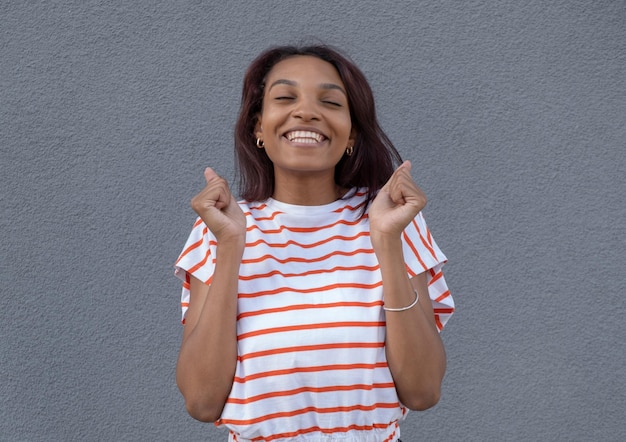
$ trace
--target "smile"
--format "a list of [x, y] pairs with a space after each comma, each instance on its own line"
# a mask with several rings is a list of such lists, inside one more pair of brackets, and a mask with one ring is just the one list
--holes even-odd
[[322, 134], [311, 131], [307, 131], [297, 130], [288, 132], [284, 135], [290, 142], [299, 143], [308, 143], [312, 144], [321, 142], [326, 138]]

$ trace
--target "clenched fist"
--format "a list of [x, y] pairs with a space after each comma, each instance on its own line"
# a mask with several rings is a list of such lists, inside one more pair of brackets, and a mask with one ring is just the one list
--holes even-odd
[[372, 203], [369, 211], [370, 231], [373, 240], [377, 237], [399, 238], [403, 230], [426, 205], [427, 199], [424, 193], [414, 182], [410, 174], [411, 166], [410, 161], [405, 161], [395, 171], [387, 182], [381, 189]]
[[237, 202], [231, 193], [226, 180], [216, 174], [211, 168], [207, 167], [204, 172], [206, 182], [206, 186], [195, 196], [191, 199], [191, 205], [194, 211], [199, 215], [206, 225], [215, 236], [218, 242], [239, 241], [245, 240], [246, 226], [246, 221], [245, 216]]

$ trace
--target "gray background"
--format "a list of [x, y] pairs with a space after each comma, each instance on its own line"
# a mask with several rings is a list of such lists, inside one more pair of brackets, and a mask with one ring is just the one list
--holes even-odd
[[414, 177], [431, 199], [425, 213], [434, 235], [449, 258], [446, 273], [458, 310], [443, 333], [449, 361], [441, 403], [427, 412], [412, 413], [402, 425], [404, 440], [626, 440], [626, 393], [624, 311], [625, 270], [626, 8], [625, 1], [311, 1], [23, 1], [0, 1], [0, 140], [1, 158], [0, 441], [224, 441], [226, 432], [188, 418], [173, 378], [180, 337], [179, 284], [172, 267], [195, 218], [188, 201], [203, 185], [202, 169], [209, 164], [229, 179], [233, 179], [232, 128], [238, 108], [243, 70], [260, 51], [273, 44], [320, 40], [343, 48], [365, 72], [375, 92], [381, 123], [404, 157], [414, 161]]

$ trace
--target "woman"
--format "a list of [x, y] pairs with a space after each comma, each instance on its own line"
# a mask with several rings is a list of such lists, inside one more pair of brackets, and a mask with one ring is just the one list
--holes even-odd
[[191, 202], [199, 217], [175, 267], [183, 282], [183, 338], [177, 366], [177, 382], [191, 417], [228, 427], [231, 441], [316, 441], [375, 442], [400, 440], [399, 422], [409, 409], [422, 410], [437, 404], [446, 363], [444, 348], [438, 333], [455, 307], [440, 269], [446, 259], [432, 238], [421, 213], [427, 199], [410, 177], [411, 163], [403, 162], [377, 123], [372, 91], [360, 70], [336, 51], [324, 46], [302, 47], [277, 47], [264, 52], [250, 65], [244, 80], [242, 104], [235, 131], [235, 148], [241, 175], [242, 201], [236, 202], [226, 181], [209, 168], [205, 170], [206, 186]]

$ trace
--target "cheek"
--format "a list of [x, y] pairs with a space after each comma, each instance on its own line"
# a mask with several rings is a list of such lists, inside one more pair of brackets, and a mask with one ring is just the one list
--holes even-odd
[[341, 126], [345, 131], [350, 132], [352, 128], [352, 120], [349, 111], [345, 111], [347, 112], [342, 112], [341, 115], [336, 117], [337, 124]]
[[341, 130], [344, 137], [345, 135], [346, 140], [350, 138], [352, 131], [352, 123], [350, 118], [349, 116], [343, 120], [341, 126]]
[[283, 123], [283, 119], [279, 113], [272, 111], [272, 109], [268, 109], [267, 111], [263, 112], [263, 116], [262, 121], [261, 128], [266, 136], [272, 136], [280, 125]]

